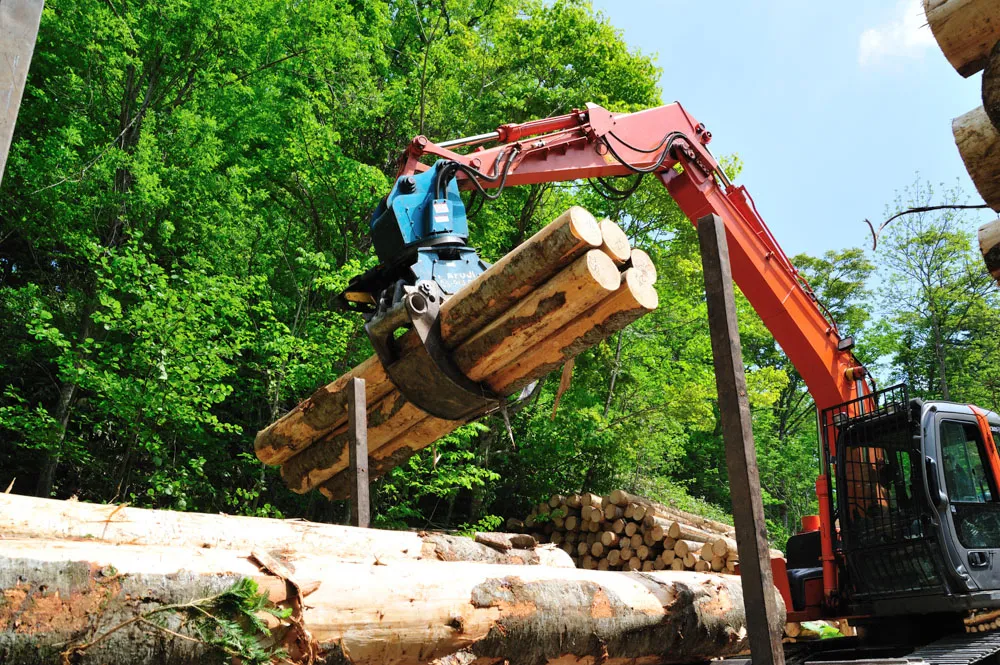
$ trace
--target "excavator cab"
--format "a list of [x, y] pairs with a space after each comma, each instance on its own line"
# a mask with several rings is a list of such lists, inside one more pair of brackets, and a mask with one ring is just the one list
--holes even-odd
[[883, 616], [1000, 607], [1000, 464], [991, 430], [1000, 432], [1000, 416], [965, 405], [909, 399], [906, 386], [898, 385], [823, 411], [822, 418], [826, 464], [829, 470], [833, 535], [837, 557], [840, 600], [851, 613]]

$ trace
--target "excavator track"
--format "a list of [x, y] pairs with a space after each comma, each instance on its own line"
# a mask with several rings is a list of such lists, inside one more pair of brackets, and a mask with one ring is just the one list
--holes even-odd
[[983, 661], [1000, 652], [1000, 631], [981, 633], [964, 633], [943, 638], [918, 649], [908, 656], [907, 660], [918, 662], [922, 661], [932, 665], [971, 665]]
[[[906, 655], [897, 655], [899, 647], [882, 649], [882, 654], [878, 653], [880, 649], [866, 649], [858, 644], [845, 644], [838, 649], [841, 639], [810, 643], [814, 650], [811, 654], [799, 653], [786, 653], [787, 662], [808, 665], [976, 665], [985, 662], [1000, 653], [1000, 631], [985, 633], [965, 633], [948, 636], [919, 648]], [[897, 651], [892, 655], [884, 652]], [[846, 641], [852, 638], [842, 638]]]

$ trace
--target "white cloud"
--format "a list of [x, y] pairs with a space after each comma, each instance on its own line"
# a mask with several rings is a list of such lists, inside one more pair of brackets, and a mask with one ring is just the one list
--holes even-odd
[[858, 59], [861, 67], [871, 67], [895, 60], [919, 58], [927, 48], [935, 45], [935, 40], [926, 22], [921, 0], [901, 0], [897, 5], [894, 19], [883, 25], [867, 29], [862, 33], [859, 44]]

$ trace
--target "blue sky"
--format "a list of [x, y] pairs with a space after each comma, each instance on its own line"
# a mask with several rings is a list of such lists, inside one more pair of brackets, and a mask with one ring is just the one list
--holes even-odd
[[[740, 180], [751, 192], [763, 217], [789, 255], [870, 244], [865, 217], [878, 224], [896, 193], [919, 177], [934, 183], [960, 184], [973, 203], [982, 203], [963, 166], [951, 134], [951, 119], [980, 105], [980, 74], [965, 80], [946, 62], [925, 22], [920, 0], [869, 0], [847, 4], [805, 0], [685, 0], [594, 0], [594, 6], [606, 14], [631, 46], [657, 57], [662, 73], [663, 101], [679, 101], [714, 134], [712, 149], [716, 155], [738, 153], [745, 163]], [[971, 227], [993, 218], [993, 213], [969, 214]]]

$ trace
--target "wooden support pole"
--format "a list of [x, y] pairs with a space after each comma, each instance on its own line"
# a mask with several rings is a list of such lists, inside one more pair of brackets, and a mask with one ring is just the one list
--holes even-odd
[[44, 2], [40, 0], [6, 0], [0, 4], [0, 181], [2, 179], [25, 84], [26, 79], [35, 44]]
[[738, 548], [741, 555], [741, 575], [751, 655], [754, 665], [784, 665], [781, 633], [770, 631], [781, 612], [774, 598], [774, 588], [759, 479], [736, 313], [733, 284], [724, 221], [715, 214], [700, 218], [697, 225], [704, 273], [710, 330], [720, 411]]
[[370, 524], [370, 510], [367, 433], [367, 409], [364, 379], [353, 378], [348, 387], [348, 401], [349, 461], [350, 475], [355, 484], [350, 498], [351, 522], [353, 526], [367, 528]]

